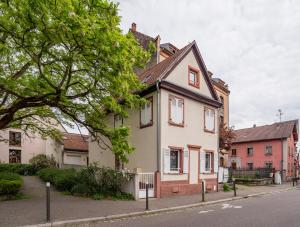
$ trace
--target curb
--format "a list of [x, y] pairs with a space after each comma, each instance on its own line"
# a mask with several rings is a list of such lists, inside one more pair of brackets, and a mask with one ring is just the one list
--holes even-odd
[[120, 214], [104, 216], [100, 217], [89, 218], [60, 221], [56, 221], [49, 223], [31, 225], [21, 226], [24, 227], [54, 227], [52, 226], [59, 227], [71, 227], [83, 225], [87, 226], [90, 224], [95, 224], [100, 222], [113, 220], [132, 217], [150, 215], [160, 213], [166, 213], [166, 212], [182, 210], [191, 208], [217, 204], [225, 202], [239, 200], [256, 197], [282, 192], [289, 191], [296, 188], [294, 187], [288, 188], [274, 191], [251, 194], [244, 196], [240, 196], [223, 199], [212, 201], [198, 203], [179, 206], [164, 208], [146, 211], [133, 212], [129, 213]]

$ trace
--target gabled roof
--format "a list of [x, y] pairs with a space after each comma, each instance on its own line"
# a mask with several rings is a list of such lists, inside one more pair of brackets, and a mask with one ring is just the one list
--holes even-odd
[[288, 138], [293, 132], [295, 140], [298, 141], [298, 120], [290, 120], [292, 121], [288, 121], [276, 123], [269, 125], [259, 126], [255, 127], [236, 130], [234, 130], [235, 136], [236, 136], [233, 142], [233, 143], [237, 143], [250, 142], [266, 140], [281, 139]]
[[84, 152], [88, 152], [88, 144], [87, 139], [88, 141], [88, 136], [86, 135], [77, 134], [71, 133], [67, 133], [65, 134], [64, 135], [64, 141], [63, 139], [64, 146], [64, 150], [67, 151], [75, 151]]
[[207, 69], [195, 41], [194, 41], [189, 44], [176, 52], [176, 53], [159, 63], [141, 72], [138, 76], [141, 82], [142, 82], [151, 86], [151, 85], [155, 84], [157, 80], [164, 80], [172, 71], [183, 59], [190, 51], [193, 51], [195, 55], [197, 61], [203, 74], [212, 96], [215, 100], [218, 100], [217, 94], [213, 88], [210, 77], [209, 77]]

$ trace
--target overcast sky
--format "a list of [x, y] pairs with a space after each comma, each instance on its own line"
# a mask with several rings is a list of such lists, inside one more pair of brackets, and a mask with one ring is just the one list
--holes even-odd
[[119, 0], [120, 14], [122, 18], [121, 26], [124, 31], [128, 30], [132, 22], [136, 22], [137, 30], [154, 37], [159, 34], [164, 42], [171, 42], [180, 48], [192, 41], [196, 41], [208, 69], [212, 71], [215, 77], [219, 77], [228, 83], [230, 91], [230, 124], [236, 128], [250, 127], [254, 124], [260, 125], [270, 124], [278, 120], [277, 111], [280, 107], [284, 111], [283, 120], [298, 119], [300, 115], [300, 91], [299, 87], [300, 79], [300, 1], [294, 0], [195, 0]]

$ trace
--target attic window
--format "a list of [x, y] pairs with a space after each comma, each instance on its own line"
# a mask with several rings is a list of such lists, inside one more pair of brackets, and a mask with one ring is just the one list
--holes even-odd
[[188, 68], [188, 81], [189, 85], [193, 86], [194, 87], [199, 88], [200, 86], [199, 70], [190, 66]]

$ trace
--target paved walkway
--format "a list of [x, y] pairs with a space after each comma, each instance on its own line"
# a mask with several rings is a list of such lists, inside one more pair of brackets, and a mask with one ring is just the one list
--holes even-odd
[[[95, 217], [141, 211], [145, 210], [145, 201], [118, 201], [104, 200], [98, 201], [87, 198], [76, 197], [64, 195], [52, 189], [51, 196], [51, 220], [65, 220]], [[36, 177], [28, 176], [30, 177], [24, 177], [24, 186], [23, 193], [30, 196], [29, 199], [10, 201], [4, 201], [0, 202], [0, 226], [15, 226], [42, 223], [45, 223], [46, 214], [45, 193], [45, 184]], [[189, 196], [179, 196], [168, 198], [150, 200], [150, 209], [156, 209], [191, 204], [196, 203], [201, 201], [201, 194]], [[273, 186], [262, 186], [256, 187], [238, 186], [237, 196], [245, 196], [251, 194], [263, 192], [269, 192], [291, 187], [291, 184], [283, 184], [285, 185]], [[217, 193], [210, 193], [206, 194], [206, 200], [210, 201], [233, 197], [233, 192], [219, 192]]]

